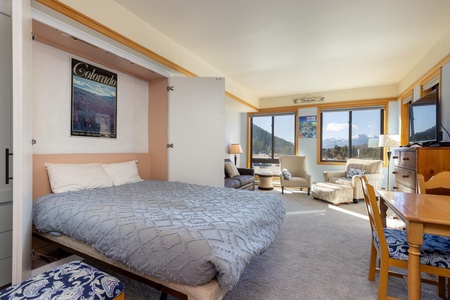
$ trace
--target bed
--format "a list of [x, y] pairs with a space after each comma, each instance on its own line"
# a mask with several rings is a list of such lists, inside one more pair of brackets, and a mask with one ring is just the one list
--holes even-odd
[[[252, 259], [267, 250], [273, 242], [285, 216], [285, 212], [280, 199], [274, 194], [189, 184], [185, 183], [153, 180], [142, 180], [138, 177], [120, 181], [114, 180], [115, 175], [123, 177], [123, 172], [114, 166], [115, 174], [107, 173], [113, 182], [103, 187], [97, 173], [95, 185], [92, 178], [88, 178], [89, 187], [67, 191], [63, 189], [40, 197], [34, 201], [34, 234], [65, 249], [106, 263], [124, 271], [129, 275], [181, 299], [222, 299], [226, 292], [238, 282], [240, 276]], [[50, 182], [54, 181], [49, 170]], [[63, 173], [68, 171], [63, 167]]]

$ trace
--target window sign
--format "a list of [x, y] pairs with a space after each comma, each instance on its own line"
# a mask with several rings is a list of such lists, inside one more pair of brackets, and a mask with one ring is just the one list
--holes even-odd
[[299, 119], [299, 138], [317, 138], [317, 116], [300, 116]]

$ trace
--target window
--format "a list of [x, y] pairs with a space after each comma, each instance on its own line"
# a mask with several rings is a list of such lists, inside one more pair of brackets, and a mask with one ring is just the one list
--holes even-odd
[[295, 135], [296, 113], [289, 113], [291, 114], [269, 115], [253, 116], [251, 119], [251, 163], [256, 173], [261, 172], [269, 172], [278, 175], [280, 171], [279, 168], [279, 161], [278, 159], [280, 155], [295, 155]]
[[378, 147], [378, 136], [384, 132], [383, 124], [384, 124], [384, 107], [370, 108], [350, 109], [328, 110], [322, 110], [320, 126], [321, 134], [320, 146], [321, 148], [321, 162], [332, 161], [345, 161], [349, 158], [382, 159], [382, 148]]

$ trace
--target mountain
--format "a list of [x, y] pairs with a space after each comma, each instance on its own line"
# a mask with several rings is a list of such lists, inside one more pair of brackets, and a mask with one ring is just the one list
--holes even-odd
[[[267, 154], [271, 152], [270, 150], [272, 146], [271, 143], [271, 133], [267, 131], [256, 125], [253, 125], [253, 153], [263, 153]], [[279, 137], [275, 137], [275, 152], [288, 154], [289, 153], [294, 153], [294, 144]], [[332, 138], [328, 139], [324, 139], [322, 147], [324, 149], [330, 149], [336, 146], [342, 147], [349, 144], [348, 142], [348, 138]], [[353, 135], [353, 146], [361, 146], [368, 145], [369, 138], [378, 138], [378, 136], [375, 136], [363, 134]]]
[[[326, 149], [334, 148], [335, 146], [339, 146], [341, 147], [347, 145], [349, 145], [348, 138], [329, 138], [331, 139], [327, 139], [323, 140], [323, 144], [321, 148]], [[367, 145], [368, 143], [369, 138], [378, 138], [378, 136], [367, 135], [365, 134], [359, 134], [361, 135], [357, 135], [353, 136], [352, 142], [353, 146], [356, 146]]]
[[[252, 131], [253, 139], [253, 153], [262, 153], [267, 154], [271, 153], [272, 143], [272, 134], [269, 132], [256, 125], [253, 125], [253, 133]], [[291, 154], [295, 153], [294, 152], [294, 144], [281, 138], [275, 136], [275, 153]]]

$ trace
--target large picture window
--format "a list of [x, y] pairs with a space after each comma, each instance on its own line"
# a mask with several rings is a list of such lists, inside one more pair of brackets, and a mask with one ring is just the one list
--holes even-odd
[[382, 159], [382, 148], [378, 147], [378, 141], [380, 134], [383, 134], [384, 130], [383, 126], [384, 122], [384, 107], [349, 109], [330, 110], [322, 110], [320, 122], [321, 136], [320, 144], [321, 150], [321, 162], [338, 161], [345, 161], [349, 158], [376, 159]]
[[252, 168], [254, 168], [256, 173], [261, 172], [268, 172], [277, 175], [279, 174], [279, 156], [284, 155], [295, 155], [295, 135], [296, 113], [288, 113], [290, 114], [269, 115], [253, 116], [251, 119], [251, 160]]

